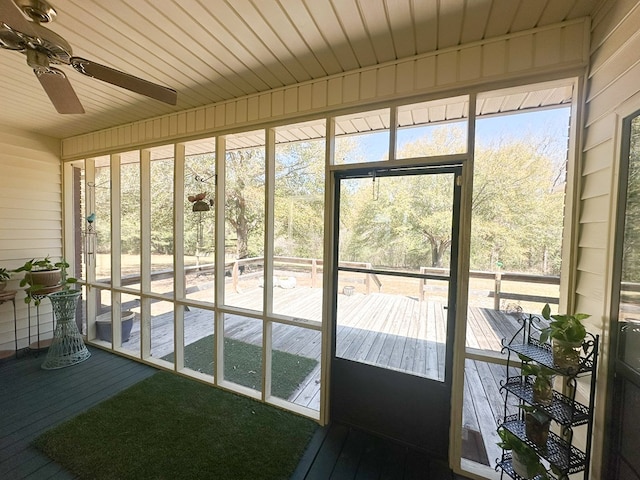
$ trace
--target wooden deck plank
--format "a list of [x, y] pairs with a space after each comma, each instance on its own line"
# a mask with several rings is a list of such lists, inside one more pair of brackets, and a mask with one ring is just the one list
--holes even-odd
[[[468, 374], [469, 381], [470, 399], [474, 407], [479, 426], [479, 430], [482, 436], [489, 461], [493, 464], [498, 457], [502, 452], [497, 445], [500, 440], [497, 431], [497, 424], [490, 405], [486, 400], [485, 391], [476, 366], [477, 362], [467, 360], [465, 364], [465, 374]], [[502, 399], [500, 405], [504, 405]]]

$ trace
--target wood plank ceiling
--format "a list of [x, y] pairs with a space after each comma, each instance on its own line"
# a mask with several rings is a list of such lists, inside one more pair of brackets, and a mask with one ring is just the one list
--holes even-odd
[[[289, 85], [457, 45], [591, 15], [603, 0], [164, 0], [51, 0], [58, 13], [57, 20], [46, 26], [70, 42], [74, 54], [176, 89], [178, 93], [178, 105], [170, 106], [81, 75], [69, 67], [63, 66], [86, 111], [85, 115], [59, 115], [53, 107], [21, 53], [5, 50], [0, 53], [0, 70], [2, 81], [0, 92], [0, 124], [59, 138], [63, 138]], [[564, 95], [558, 91], [546, 95]]]

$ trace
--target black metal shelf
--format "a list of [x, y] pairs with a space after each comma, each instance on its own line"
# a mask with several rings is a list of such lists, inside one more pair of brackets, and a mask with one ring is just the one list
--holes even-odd
[[502, 426], [528, 445], [542, 458], [548, 461], [564, 474], [570, 474], [577, 473], [585, 469], [586, 461], [586, 454], [577, 448], [569, 444], [553, 432], [549, 432], [548, 440], [545, 448], [541, 448], [534, 443], [526, 436], [525, 427], [525, 422], [518, 419], [517, 415], [507, 417]]
[[530, 377], [516, 376], [518, 377], [508, 377], [506, 382], [502, 387], [520, 399], [543, 410], [555, 421], [564, 426], [577, 426], [586, 424], [589, 420], [589, 408], [554, 390], [551, 405], [544, 405], [533, 401], [533, 383]]
[[593, 361], [589, 358], [582, 357], [578, 372], [570, 372], [566, 369], [557, 366], [553, 361], [551, 346], [548, 344], [543, 344], [532, 338], [529, 338], [527, 343], [519, 344], [504, 345], [506, 349], [523, 356], [564, 376], [576, 376], [585, 373], [592, 373], [594, 366]]
[[[579, 368], [570, 370], [554, 364], [551, 344], [539, 342], [539, 337], [541, 330], [537, 325], [541, 320], [540, 316], [530, 315], [522, 319], [522, 326], [509, 341], [503, 340], [504, 349], [507, 353], [507, 378], [501, 389], [505, 394], [505, 409], [503, 422], [498, 428], [507, 430], [527, 445], [544, 461], [550, 479], [566, 479], [571, 475], [582, 472], [583, 478], [589, 478], [589, 464], [593, 423], [593, 413], [590, 408], [595, 400], [595, 382], [599, 345], [599, 336], [588, 333], [582, 345]], [[549, 431], [546, 444], [541, 448], [526, 436], [525, 414], [507, 415], [508, 395], [517, 397], [519, 405], [533, 405], [545, 411], [559, 427], [560, 435], [554, 431]], [[553, 390], [551, 401], [547, 406], [533, 400], [534, 375], [522, 375], [521, 369], [523, 362], [536, 364], [546, 367], [561, 376], [564, 388], [563, 393]], [[588, 404], [584, 405], [575, 400], [577, 377], [591, 375], [591, 385]], [[513, 471], [511, 450], [503, 450], [502, 458], [497, 463], [496, 469], [516, 480], [523, 479]], [[572, 445], [573, 437], [573, 427], [586, 426], [586, 447], [584, 452]], [[511, 372], [514, 368], [518, 370], [518, 375], [513, 376]], [[536, 475], [535, 480], [543, 479], [543, 475]]]
[[[510, 453], [505, 453], [502, 460], [497, 463], [497, 468], [500, 468], [512, 478], [515, 480], [526, 480], [515, 472], [512, 465], [512, 459]], [[529, 480], [543, 480], [543, 475], [537, 475]], [[554, 480], [557, 478], [547, 472], [548, 478]]]

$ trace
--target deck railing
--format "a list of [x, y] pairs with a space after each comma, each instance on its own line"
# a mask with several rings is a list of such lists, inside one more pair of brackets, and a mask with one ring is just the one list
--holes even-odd
[[[555, 276], [508, 272], [502, 272], [476, 271], [472, 270], [468, 273], [471, 279], [479, 279], [492, 280], [493, 289], [473, 289], [470, 291], [471, 295], [488, 297], [493, 298], [494, 310], [500, 310], [501, 300], [509, 300], [539, 303], [559, 304], [559, 297], [555, 296], [530, 294], [504, 290], [504, 282], [512, 282], [528, 284], [560, 285], [560, 276]], [[424, 274], [441, 275], [448, 274], [448, 269], [444, 269], [425, 267], [420, 267], [420, 273]], [[422, 279], [419, 283], [419, 298], [424, 301], [424, 296], [428, 289], [427, 279]]]
[[[492, 288], [472, 289], [470, 295], [492, 298], [495, 310], [500, 310], [501, 300], [508, 300], [539, 303], [559, 304], [558, 296], [532, 294], [505, 289], [505, 283], [514, 282], [520, 284], [539, 284], [553, 286], [560, 285], [560, 277], [556, 276], [496, 271], [498, 272], [471, 270], [470, 279], [478, 279], [491, 280]], [[312, 288], [320, 287], [322, 283], [323, 260], [319, 259], [283, 256], [273, 256], [274, 268], [302, 270], [309, 272]], [[225, 262], [225, 271], [236, 291], [241, 276], [252, 270], [255, 265], [257, 271], [262, 271], [264, 263], [264, 257], [253, 257], [249, 258], [238, 259]], [[378, 276], [369, 272], [362, 280], [356, 280], [364, 283], [366, 294], [370, 294], [374, 285], [379, 293], [383, 286]], [[448, 269], [425, 267], [420, 267], [419, 272], [426, 275], [448, 275]], [[212, 263], [185, 267], [185, 273], [196, 271], [213, 271], [216, 266]], [[420, 300], [425, 300], [425, 293], [429, 291], [428, 279], [419, 279], [418, 295]], [[151, 272], [152, 281], [171, 277], [173, 273], [173, 269]], [[341, 262], [340, 266], [368, 269], [372, 268], [371, 263], [361, 262]], [[131, 275], [121, 278], [121, 286], [136, 284], [140, 282], [140, 275]], [[627, 290], [640, 291], [640, 286], [636, 284], [625, 284]]]

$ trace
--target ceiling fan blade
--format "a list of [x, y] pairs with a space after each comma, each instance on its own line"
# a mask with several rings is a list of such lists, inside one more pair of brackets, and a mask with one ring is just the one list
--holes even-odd
[[31, 36], [37, 36], [32, 22], [26, 19], [12, 0], [0, 0], [0, 23], [4, 23], [6, 25], [12, 30]]
[[71, 65], [79, 72], [83, 74], [149, 97], [175, 106], [177, 102], [177, 92], [170, 88], [155, 84], [151, 82], [97, 63], [78, 57], [72, 57], [70, 61]]
[[66, 76], [61, 70], [51, 67], [48, 69], [34, 69], [34, 72], [57, 111], [62, 114], [81, 114], [85, 112], [76, 94]]

